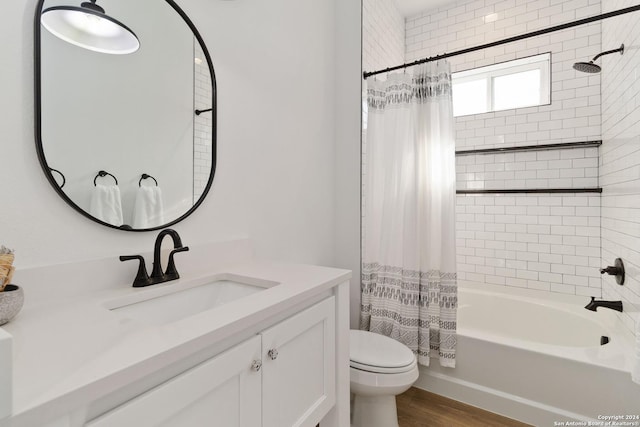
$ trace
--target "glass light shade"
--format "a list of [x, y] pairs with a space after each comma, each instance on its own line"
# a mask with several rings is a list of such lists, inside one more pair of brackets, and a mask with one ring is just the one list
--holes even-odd
[[138, 38], [130, 29], [120, 22], [103, 13], [86, 8], [70, 6], [58, 6], [46, 9], [42, 12], [41, 23], [50, 33], [67, 42], [83, 48], [98, 52], [110, 54], [128, 54], [137, 51], [140, 46]]

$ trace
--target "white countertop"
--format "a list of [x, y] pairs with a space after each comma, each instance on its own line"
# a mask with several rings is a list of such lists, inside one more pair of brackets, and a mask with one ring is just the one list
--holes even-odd
[[[2, 328], [13, 337], [13, 417], [28, 419], [55, 407], [55, 412], [70, 411], [179, 361], [192, 354], [269, 318], [333, 287], [348, 280], [351, 275], [350, 271], [316, 266], [248, 261], [209, 268], [207, 274], [187, 275], [178, 280], [144, 288], [134, 288], [128, 283], [75, 296], [48, 297], [25, 307], [18, 317]], [[221, 274], [231, 274], [280, 283], [275, 286], [221, 306], [168, 324], [157, 326], [134, 320], [106, 308], [110, 301], [157, 291], [163, 287], [186, 287], [193, 281]]]

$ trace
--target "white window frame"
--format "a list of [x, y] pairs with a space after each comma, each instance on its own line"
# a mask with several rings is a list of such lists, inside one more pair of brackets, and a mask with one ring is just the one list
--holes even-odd
[[515, 108], [525, 108], [533, 106], [547, 105], [551, 103], [551, 83], [550, 79], [551, 71], [551, 52], [541, 54], [472, 69], [459, 72], [452, 73], [452, 85], [480, 80], [485, 80], [487, 84], [486, 105], [486, 111], [482, 112], [465, 114], [455, 116], [457, 117], [476, 114], [482, 114], [490, 112], [507, 110], [507, 109], [494, 109], [495, 100], [494, 95], [493, 84], [496, 77], [524, 72], [534, 70], [540, 70], [540, 102], [535, 104], [519, 106]]

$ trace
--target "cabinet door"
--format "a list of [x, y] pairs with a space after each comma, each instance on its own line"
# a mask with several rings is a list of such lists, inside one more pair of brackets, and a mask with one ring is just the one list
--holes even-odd
[[262, 385], [263, 411], [263, 427], [316, 426], [335, 403], [335, 298], [331, 297], [295, 315], [262, 333], [263, 347], [263, 381]]
[[260, 336], [256, 336], [233, 348], [187, 371], [88, 423], [86, 427], [200, 427], [213, 426], [236, 427], [254, 427], [261, 425], [261, 370], [254, 367], [252, 362], [260, 360], [261, 342]]

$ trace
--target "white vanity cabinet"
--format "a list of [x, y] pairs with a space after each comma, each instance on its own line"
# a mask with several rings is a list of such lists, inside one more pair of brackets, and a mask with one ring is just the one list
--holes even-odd
[[213, 426], [236, 427], [259, 427], [316, 426], [336, 403], [335, 371], [335, 297], [330, 297], [272, 326], [251, 338], [198, 365], [87, 423], [86, 427], [198, 427]]
[[260, 337], [256, 336], [160, 385], [86, 424], [87, 427], [197, 427], [211, 426], [248, 427], [260, 426], [261, 410], [261, 373], [252, 368], [253, 360], [259, 360], [261, 350]]
[[262, 350], [263, 370], [262, 377], [263, 427], [306, 426], [315, 426], [336, 402], [335, 374], [335, 298], [331, 297], [262, 332]]

